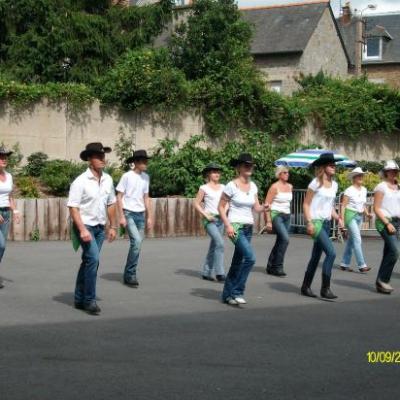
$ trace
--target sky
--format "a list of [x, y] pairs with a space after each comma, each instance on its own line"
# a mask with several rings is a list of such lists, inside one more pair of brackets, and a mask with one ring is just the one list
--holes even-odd
[[[400, 11], [400, 0], [350, 0], [351, 6], [353, 9], [356, 8], [360, 10], [364, 9], [368, 4], [373, 4], [377, 5], [376, 11], [367, 10], [362, 14], [383, 13], [396, 11]], [[239, 7], [247, 7], [269, 5], [283, 4], [296, 3], [306, 3], [308, 0], [238, 0]], [[331, 0], [331, 4], [335, 14], [339, 15], [340, 3], [344, 4], [347, 0]]]

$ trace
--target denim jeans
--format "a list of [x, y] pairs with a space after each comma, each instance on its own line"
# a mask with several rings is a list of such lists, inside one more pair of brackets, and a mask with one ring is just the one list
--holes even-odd
[[349, 236], [347, 241], [342, 260], [342, 265], [348, 268], [351, 264], [352, 252], [354, 249], [354, 252], [358, 268], [362, 268], [366, 266], [363, 254], [362, 247], [362, 242], [360, 229], [363, 219], [361, 214], [357, 214], [347, 226]]
[[273, 229], [276, 234], [276, 241], [273, 247], [268, 260], [267, 267], [269, 269], [282, 269], [283, 267], [285, 254], [289, 243], [290, 214], [285, 214], [281, 213], [275, 217], [272, 222]]
[[[75, 302], [81, 304], [89, 304], [96, 301], [96, 287], [97, 273], [99, 262], [101, 248], [105, 238], [105, 230], [103, 225], [90, 226], [86, 225], [86, 227], [92, 236], [92, 240], [89, 242], [80, 241], [82, 249], [82, 262], [76, 279], [75, 296]], [[78, 239], [80, 238], [80, 234], [74, 225]]]
[[400, 219], [393, 219], [392, 222], [393, 225], [396, 229], [396, 234], [391, 235], [387, 232], [386, 228], [380, 233], [384, 241], [384, 246], [383, 255], [378, 274], [377, 278], [386, 283], [389, 283], [395, 265], [399, 257], [399, 245]]
[[225, 301], [230, 297], [234, 298], [242, 296], [244, 294], [246, 282], [249, 274], [256, 261], [254, 250], [251, 245], [251, 241], [253, 229], [253, 225], [246, 225], [241, 229], [239, 230], [234, 252], [230, 268], [226, 278], [222, 295], [222, 300]]
[[330, 277], [335, 258], [336, 258], [336, 252], [334, 247], [330, 238], [330, 233], [331, 221], [325, 220], [322, 227], [321, 231], [319, 235], [314, 241], [311, 257], [307, 267], [307, 272], [313, 277], [318, 266], [322, 253], [323, 251], [326, 255], [322, 267], [322, 273]]
[[0, 214], [4, 220], [5, 221], [1, 224], [0, 225], [0, 262], [1, 262], [5, 251], [8, 234], [9, 227], [10, 223], [11, 213], [9, 210], [2, 210], [1, 209]]
[[215, 222], [211, 222], [206, 225], [206, 230], [211, 239], [208, 251], [205, 262], [204, 262], [202, 275], [210, 277], [214, 271], [216, 275], [225, 275], [224, 266], [224, 240], [223, 236], [224, 232], [224, 226], [222, 221], [219, 217]]
[[144, 237], [145, 217], [145, 212], [136, 212], [124, 210], [124, 214], [127, 222], [127, 231], [129, 236], [130, 244], [129, 250], [125, 267], [124, 274], [124, 280], [128, 282], [131, 278], [136, 277], [136, 273], [142, 242]]

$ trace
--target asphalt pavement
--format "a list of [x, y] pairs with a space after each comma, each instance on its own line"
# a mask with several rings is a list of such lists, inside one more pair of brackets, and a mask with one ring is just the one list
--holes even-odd
[[[333, 302], [299, 296], [299, 289], [312, 244], [311, 239], [293, 236], [287, 252], [286, 279], [265, 275], [266, 258], [274, 240], [272, 235], [253, 238], [258, 261], [249, 278], [246, 294], [248, 304], [239, 308], [227, 306], [220, 301], [222, 284], [204, 281], [200, 277], [200, 269], [208, 244], [208, 238], [151, 239], [144, 242], [139, 274], [140, 287], [136, 290], [122, 285], [122, 271], [128, 247], [127, 240], [104, 245], [98, 280], [98, 294], [102, 315], [95, 317], [73, 308], [73, 290], [80, 254], [74, 253], [69, 242], [9, 243], [0, 270], [5, 286], [0, 292], [0, 400], [129, 399], [225, 400], [292, 399], [396, 399], [400, 389], [400, 363], [368, 363], [367, 352], [400, 352], [400, 274], [397, 266], [391, 282], [396, 289], [390, 297], [376, 293], [374, 283], [383, 245], [380, 239], [365, 240], [366, 260], [373, 270], [367, 274], [345, 272], [335, 269], [333, 273], [332, 291], [340, 297]], [[229, 265], [233, 247], [227, 240], [225, 266]], [[320, 269], [312, 289], [319, 293]], [[343, 244], [337, 244], [338, 259], [343, 251]]]

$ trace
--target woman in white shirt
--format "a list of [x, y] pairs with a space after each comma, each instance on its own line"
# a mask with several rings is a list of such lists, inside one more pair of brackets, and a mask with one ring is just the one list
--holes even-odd
[[398, 181], [399, 167], [395, 161], [389, 159], [380, 173], [384, 181], [377, 185], [374, 191], [374, 211], [376, 215], [376, 227], [384, 241], [384, 247], [382, 260], [379, 269], [376, 282], [376, 288], [379, 293], [389, 294], [394, 290], [390, 283], [390, 281], [393, 269], [399, 257], [400, 210], [400, 191]]
[[276, 241], [268, 260], [266, 271], [269, 274], [281, 277], [287, 276], [283, 268], [285, 255], [289, 242], [289, 235], [291, 208], [291, 203], [293, 196], [292, 189], [292, 185], [288, 183], [289, 175], [289, 168], [282, 166], [276, 167], [275, 175], [278, 180], [270, 187], [266, 196], [265, 203], [271, 205], [269, 211], [264, 214], [266, 224], [266, 228], [269, 233], [276, 233]]
[[366, 208], [367, 196], [367, 189], [362, 184], [365, 173], [360, 167], [358, 167], [348, 173], [348, 178], [352, 181], [352, 185], [345, 190], [342, 201], [341, 208], [341, 215], [346, 227], [348, 231], [348, 238], [340, 267], [341, 270], [347, 271], [351, 271], [350, 265], [351, 265], [352, 252], [354, 252], [358, 268], [361, 273], [367, 273], [371, 268], [366, 265], [362, 249], [362, 242], [360, 229], [363, 219], [363, 215], [365, 215], [369, 218], [370, 216]]
[[[5, 251], [7, 239], [11, 216], [13, 216], [14, 221], [18, 223], [20, 222], [18, 210], [16, 210], [14, 200], [12, 195], [13, 183], [12, 175], [6, 171], [6, 169], [8, 162], [8, 158], [12, 153], [12, 151], [7, 151], [2, 145], [0, 148], [0, 262], [1, 262]], [[0, 289], [4, 287], [2, 279], [0, 277]]]
[[301, 294], [310, 297], [317, 297], [311, 290], [311, 285], [323, 251], [326, 255], [322, 267], [322, 276], [321, 297], [328, 299], [333, 299], [337, 298], [330, 289], [331, 272], [336, 256], [335, 250], [330, 238], [331, 218], [336, 219], [340, 228], [343, 228], [343, 222], [337, 213], [334, 206], [338, 187], [337, 183], [333, 179], [337, 162], [332, 153], [323, 153], [311, 166], [316, 168], [316, 178], [309, 184], [303, 205], [304, 213], [307, 224], [307, 233], [314, 239], [314, 243], [310, 260], [305, 275], [301, 289]]
[[[251, 243], [254, 222], [253, 211], [261, 213], [265, 210], [265, 206], [260, 204], [257, 195], [258, 191], [257, 187], [251, 180], [254, 165], [252, 155], [243, 152], [238, 158], [231, 161], [231, 166], [235, 167], [237, 172], [237, 177], [226, 185], [222, 194], [218, 210], [226, 229], [227, 235], [235, 245], [235, 249], [230, 268], [226, 278], [222, 296], [222, 301], [230, 305], [237, 305], [247, 303], [243, 296], [247, 279], [256, 259]], [[226, 208], [229, 203], [229, 216], [227, 216]]]
[[194, 203], [196, 209], [203, 218], [203, 224], [207, 232], [211, 239], [207, 255], [203, 265], [202, 276], [203, 280], [215, 281], [213, 275], [215, 272], [215, 277], [218, 282], [225, 282], [224, 259], [224, 225], [220, 217], [218, 210], [218, 205], [225, 185], [220, 184], [221, 170], [221, 166], [215, 163], [211, 163], [203, 169], [203, 174], [208, 182], [200, 187]]

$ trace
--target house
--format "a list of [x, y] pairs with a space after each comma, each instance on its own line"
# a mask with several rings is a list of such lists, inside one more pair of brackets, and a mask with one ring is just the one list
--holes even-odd
[[[350, 73], [355, 73], [356, 53], [358, 50], [362, 54], [360, 58], [361, 62], [361, 71], [372, 81], [378, 83], [386, 83], [395, 88], [400, 89], [400, 13], [391, 13], [370, 15], [361, 17], [352, 15], [350, 5], [346, 4], [343, 8], [342, 15], [338, 20], [338, 24], [342, 34], [350, 59]], [[361, 25], [361, 38], [357, 41], [357, 23]], [[362, 40], [363, 45], [358, 48], [356, 44]]]
[[[241, 9], [242, 17], [254, 27], [254, 33], [251, 45], [251, 51], [255, 63], [264, 75], [267, 83], [271, 89], [286, 95], [292, 94], [299, 86], [296, 80], [300, 75], [316, 74], [321, 70], [330, 76], [343, 77], [348, 76], [349, 60], [339, 29], [328, 0], [320, 0], [311, 2], [283, 5]], [[180, 12], [174, 13], [174, 20], [155, 41], [155, 47], [161, 47], [166, 45], [176, 25], [186, 19], [191, 10], [190, 6], [180, 7]]]
[[284, 94], [289, 95], [299, 87], [295, 79], [301, 74], [316, 74], [322, 70], [326, 74], [337, 77], [346, 77], [348, 74], [349, 58], [334, 15], [328, 0], [266, 7], [242, 9], [243, 18], [254, 26], [254, 35], [251, 46], [251, 50], [255, 63], [263, 73], [271, 89]]

